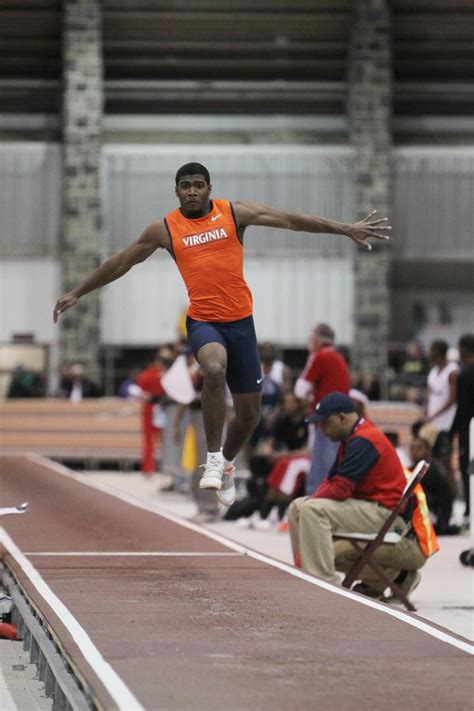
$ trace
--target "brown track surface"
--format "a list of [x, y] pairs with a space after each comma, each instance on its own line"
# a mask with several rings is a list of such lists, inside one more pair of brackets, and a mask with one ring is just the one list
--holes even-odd
[[[472, 658], [467, 654], [377, 610], [319, 588], [278, 569], [245, 556], [193, 557], [43, 557], [30, 555], [29, 560], [89, 634], [91, 639], [146, 709], [171, 711], [303, 709], [367, 710], [467, 709], [472, 701]], [[7, 506], [30, 500], [30, 514], [3, 518], [2, 524], [23, 552], [116, 551], [232, 552], [225, 546], [156, 514], [135, 507], [54, 472], [47, 467], [18, 457], [0, 459], [1, 504]], [[113, 707], [99, 682], [58, 619], [21, 573], [22, 581], [87, 679], [95, 686], [107, 709]], [[9, 555], [5, 560], [18, 572]]]

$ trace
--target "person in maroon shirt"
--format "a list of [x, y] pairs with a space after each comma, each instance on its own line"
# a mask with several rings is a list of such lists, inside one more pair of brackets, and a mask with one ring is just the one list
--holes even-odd
[[[350, 375], [346, 361], [334, 348], [334, 331], [328, 324], [320, 323], [311, 331], [308, 343], [310, 353], [305, 367], [295, 385], [295, 395], [302, 399], [312, 397], [314, 409], [327, 394], [335, 391], [348, 394], [350, 386]], [[338, 445], [325, 436], [320, 428], [313, 428], [310, 438], [312, 453], [311, 467], [306, 483], [306, 494], [311, 495], [327, 475], [336, 457]]]
[[[349, 551], [335, 547], [331, 535], [335, 531], [374, 533], [379, 530], [399, 501], [406, 484], [406, 478], [396, 451], [380, 429], [358, 414], [350, 397], [342, 393], [334, 392], [322, 399], [309, 421], [322, 428], [326, 435], [339, 444], [337, 458], [327, 477], [320, 485], [312, 497], [301, 497], [294, 500], [289, 507], [288, 522], [295, 564], [306, 572], [337, 585], [340, 580], [337, 570], [347, 570], [353, 562], [353, 548], [348, 544]], [[415, 536], [408, 533], [396, 545], [380, 547], [374, 557], [390, 579], [398, 579], [403, 574], [403, 589], [407, 596], [421, 579], [417, 571], [427, 561]], [[382, 597], [383, 589], [378, 588], [380, 581], [367, 567], [360, 572], [360, 578], [370, 589], [371, 596]], [[406, 512], [395, 520], [393, 529], [401, 533], [411, 519], [414, 505], [410, 504]], [[356, 591], [368, 594], [363, 586]]]

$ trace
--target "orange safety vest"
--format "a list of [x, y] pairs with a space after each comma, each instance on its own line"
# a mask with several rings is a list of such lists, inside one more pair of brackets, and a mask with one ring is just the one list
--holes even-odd
[[[439, 550], [439, 545], [437, 537], [429, 515], [429, 510], [425, 493], [420, 483], [415, 488], [413, 493], [416, 498], [417, 504], [412, 514], [412, 526], [423, 554], [428, 558]], [[405, 469], [404, 471], [407, 479], [411, 478], [412, 472]]]

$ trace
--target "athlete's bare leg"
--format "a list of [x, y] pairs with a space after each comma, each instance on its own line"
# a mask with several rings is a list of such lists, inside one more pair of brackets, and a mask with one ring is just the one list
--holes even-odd
[[226, 411], [225, 394], [225, 378], [227, 363], [227, 353], [225, 348], [219, 343], [212, 342], [202, 346], [197, 353], [197, 359], [203, 371], [203, 386], [201, 396], [202, 413], [208, 452], [220, 452], [222, 437]]
[[229, 424], [223, 449], [223, 455], [228, 461], [232, 461], [241, 449], [254, 430], [260, 420], [261, 412], [261, 392], [249, 393], [233, 394], [235, 414]]

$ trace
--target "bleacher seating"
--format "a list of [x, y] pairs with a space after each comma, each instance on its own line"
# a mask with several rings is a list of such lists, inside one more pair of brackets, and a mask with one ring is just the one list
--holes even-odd
[[79, 403], [53, 399], [9, 400], [0, 401], [0, 451], [4, 454], [19, 454], [30, 451], [59, 460], [79, 460], [90, 464], [108, 460], [117, 461], [121, 463], [139, 461], [141, 445], [140, 428], [140, 403], [114, 399], [104, 398], [83, 400]]
[[[115, 461], [123, 466], [139, 461], [141, 447], [140, 424], [140, 403], [114, 398], [86, 399], [79, 403], [53, 399], [0, 400], [0, 452], [4, 454], [19, 454], [30, 451], [59, 460], [80, 461], [90, 465], [106, 461]], [[420, 413], [417, 407], [409, 403], [371, 402], [369, 408], [369, 417], [384, 430], [398, 432], [401, 446], [406, 448], [410, 440], [410, 425], [418, 419]]]

